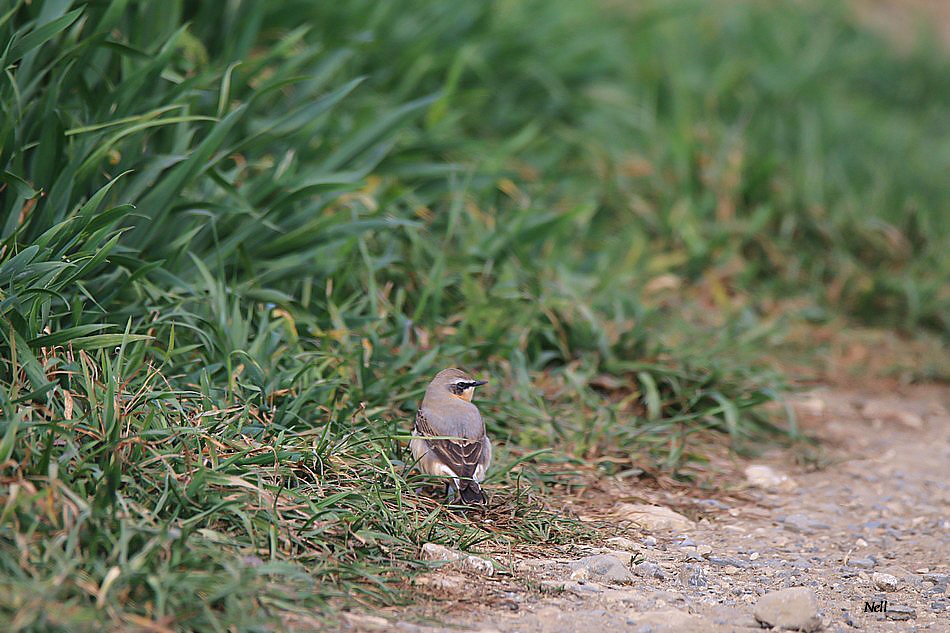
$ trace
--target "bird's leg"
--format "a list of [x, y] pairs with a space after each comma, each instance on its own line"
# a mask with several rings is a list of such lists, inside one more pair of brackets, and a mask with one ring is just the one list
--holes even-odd
[[447, 482], [445, 490], [445, 500], [446, 504], [450, 504], [455, 501], [456, 496], [454, 487], [451, 482]]

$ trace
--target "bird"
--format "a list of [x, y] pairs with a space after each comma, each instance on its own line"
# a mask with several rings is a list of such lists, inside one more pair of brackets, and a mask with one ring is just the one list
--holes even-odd
[[[424, 473], [451, 477], [446, 487], [447, 497], [454, 487], [464, 505], [487, 504], [487, 497], [479, 484], [484, 480], [492, 459], [492, 447], [479, 411], [472, 401], [475, 388], [487, 384], [485, 380], [476, 380], [460, 369], [452, 367], [440, 371], [429, 384], [415, 418], [410, 449], [417, 465]], [[433, 437], [452, 439], [432, 439]]]

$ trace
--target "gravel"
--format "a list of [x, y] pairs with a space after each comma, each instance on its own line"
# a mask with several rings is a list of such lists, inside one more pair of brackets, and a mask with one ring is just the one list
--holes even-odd
[[782, 590], [770, 592], [761, 597], [757, 602], [754, 609], [754, 615], [757, 621], [766, 626], [784, 630], [793, 630], [807, 632], [817, 631], [821, 628], [822, 622], [818, 612], [817, 600], [814, 594], [810, 589], [803, 587], [795, 587]]

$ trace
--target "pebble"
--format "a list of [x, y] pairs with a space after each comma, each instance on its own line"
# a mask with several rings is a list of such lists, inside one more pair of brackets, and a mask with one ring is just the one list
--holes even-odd
[[459, 568], [476, 573], [480, 575], [489, 577], [494, 575], [494, 567], [491, 562], [482, 558], [447, 548], [441, 545], [433, 543], [425, 543], [422, 547], [421, 556], [423, 560], [434, 561], [443, 561], [453, 563], [454, 567]]
[[810, 415], [817, 417], [821, 416], [825, 412], [826, 406], [825, 400], [815, 395], [811, 395], [792, 402], [794, 407]]
[[548, 592], [567, 592], [582, 597], [587, 597], [598, 594], [603, 593], [603, 588], [595, 584], [576, 582], [569, 582], [549, 580], [542, 580], [540, 583], [541, 590]]
[[[628, 614], [627, 626], [622, 629], [634, 633], [706, 633], [723, 630], [702, 617], [685, 612], [671, 609], [671, 610], [652, 611], [641, 613], [632, 612]], [[578, 631], [594, 630], [592, 626], [580, 627], [575, 623], [575, 627], [560, 629], [544, 629], [545, 631], [550, 630]]]
[[872, 555], [867, 557], [857, 558], [853, 558], [849, 559], [849, 565], [863, 569], [871, 569], [877, 565], [877, 561]]
[[730, 510], [729, 506], [715, 499], [700, 499], [695, 502], [699, 505], [720, 510]]
[[705, 572], [701, 566], [697, 564], [687, 564], [681, 571], [679, 577], [684, 586], [698, 588], [708, 586], [708, 580]]
[[905, 402], [895, 398], [870, 400], [863, 406], [862, 413], [866, 419], [893, 422], [897, 422], [912, 429], [919, 430], [924, 427], [924, 419], [916, 413], [908, 410]]
[[638, 544], [634, 541], [626, 537], [612, 537], [606, 540], [606, 546], [614, 549], [631, 552], [635, 552], [640, 549]]
[[745, 469], [745, 473], [747, 481], [751, 486], [771, 491], [782, 491], [789, 492], [797, 488], [797, 483], [787, 475], [768, 466], [762, 465], [750, 465]]
[[829, 526], [806, 515], [802, 514], [792, 514], [781, 519], [781, 521], [786, 528], [799, 533], [813, 533], [818, 530], [830, 528]]
[[727, 557], [709, 556], [707, 559], [709, 563], [721, 566], [728, 566], [740, 568], [748, 568], [750, 564], [745, 561], [731, 557]]
[[655, 547], [658, 543], [657, 539], [652, 536], [645, 536], [641, 541], [642, 544], [647, 547]]
[[575, 581], [588, 580], [611, 583], [626, 583], [633, 580], [633, 576], [629, 569], [616, 556], [608, 554], [601, 554], [583, 558], [569, 563], [571, 571], [570, 579]]
[[343, 613], [342, 616], [350, 625], [360, 630], [384, 630], [391, 627], [391, 623], [382, 617], [364, 614], [347, 613]]
[[778, 629], [795, 630], [810, 632], [819, 630], [822, 625], [821, 619], [818, 614], [818, 607], [816, 598], [813, 592], [805, 587], [795, 587], [767, 593], [760, 598], [754, 608], [754, 618], [765, 626]]
[[916, 619], [916, 611], [911, 607], [900, 605], [888, 605], [887, 611], [885, 613], [886, 618], [892, 620], [905, 620]]
[[667, 507], [642, 504], [619, 503], [615, 508], [615, 513], [620, 519], [629, 521], [647, 530], [671, 530], [680, 531], [691, 530], [695, 528], [694, 522], [682, 515], [675, 512]]
[[447, 593], [462, 593], [466, 587], [470, 585], [470, 579], [460, 575], [437, 572], [417, 575], [413, 584], [429, 587]]
[[663, 579], [666, 577], [666, 573], [660, 568], [658, 564], [649, 561], [645, 561], [638, 564], [634, 567], [634, 574], [641, 577]]
[[898, 587], [898, 579], [894, 576], [890, 574], [879, 572], [873, 572], [871, 579], [876, 588], [883, 591], [896, 591]]

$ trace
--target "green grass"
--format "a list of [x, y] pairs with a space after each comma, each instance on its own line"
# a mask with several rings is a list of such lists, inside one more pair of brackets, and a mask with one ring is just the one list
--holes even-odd
[[[0, 5], [0, 401], [0, 617], [3, 630], [94, 630], [104, 621], [131, 628], [149, 619], [186, 630], [270, 629], [351, 603], [397, 603], [421, 542], [496, 549], [584, 538], [586, 533], [544, 490], [580, 460], [607, 458], [605, 469], [679, 465], [702, 454], [691, 438], [711, 430], [725, 432], [736, 449], [776, 427], [795, 432], [793, 422], [770, 419], [760, 405], [777, 397], [783, 379], [755, 363], [788, 321], [840, 312], [866, 322], [947, 334], [949, 63], [927, 46], [903, 57], [827, 3], [774, 5], [668, 2], [592, 7], [563, 0], [479, 3], [162, 2], [8, 1]], [[492, 375], [479, 403], [500, 446], [491, 479], [493, 523], [486, 529], [421, 493], [405, 447], [409, 421], [429, 378], [448, 364]], [[781, 315], [788, 297], [807, 308]]]

